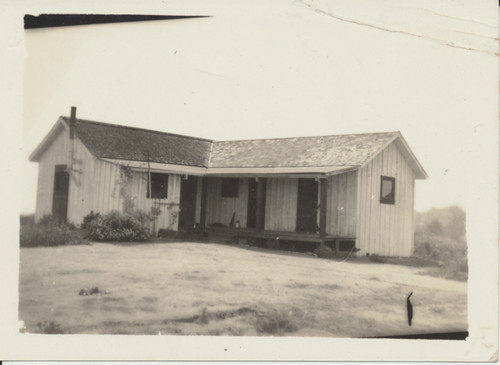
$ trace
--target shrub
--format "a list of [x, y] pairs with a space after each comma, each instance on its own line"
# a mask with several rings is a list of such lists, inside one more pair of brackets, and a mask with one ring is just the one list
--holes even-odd
[[59, 221], [50, 216], [44, 216], [39, 223], [35, 224], [34, 221], [26, 220], [21, 220], [20, 237], [20, 247], [27, 247], [50, 246], [84, 244], [88, 242], [85, 239], [82, 231], [71, 224]]
[[323, 244], [320, 244], [314, 251], [314, 252], [318, 257], [323, 258], [331, 258], [335, 257], [335, 252], [329, 247]]
[[94, 213], [93, 209], [89, 214], [85, 216], [81, 225], [81, 228], [84, 229], [88, 229], [90, 228], [90, 224], [92, 221], [101, 217], [100, 213]]
[[153, 218], [151, 215], [142, 211], [136, 211], [129, 213], [121, 213], [117, 211], [112, 211], [103, 215], [92, 212], [84, 218], [84, 224], [87, 231], [87, 237], [92, 240], [99, 241], [146, 241], [151, 238], [149, 229], [149, 225]]

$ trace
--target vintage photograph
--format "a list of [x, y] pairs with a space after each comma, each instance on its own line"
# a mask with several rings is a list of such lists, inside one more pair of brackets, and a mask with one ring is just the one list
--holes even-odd
[[333, 338], [398, 338], [466, 341], [470, 334], [469, 275], [471, 248], [466, 227], [469, 218], [470, 190], [470, 135], [488, 126], [497, 94], [477, 92], [480, 86], [499, 86], [488, 71], [498, 62], [498, 17], [471, 2], [442, 4], [428, 1], [398, 1], [288, 0], [253, 2], [159, 2], [155, 20], [132, 16], [150, 14], [140, 10], [115, 13], [113, 20], [86, 13], [51, 17], [51, 11], [25, 13], [24, 42], [22, 199], [19, 233], [19, 334], [68, 335], [226, 336]]

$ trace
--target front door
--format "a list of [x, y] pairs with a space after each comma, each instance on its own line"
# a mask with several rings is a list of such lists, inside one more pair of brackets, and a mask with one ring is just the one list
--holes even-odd
[[69, 189], [69, 174], [66, 170], [66, 165], [56, 165], [55, 168], [54, 184], [52, 213], [53, 217], [60, 222], [65, 222], [67, 219], [68, 197]]
[[194, 228], [196, 207], [196, 200], [197, 184], [198, 178], [195, 176], [188, 176], [188, 178], [182, 180], [181, 184], [180, 201], [179, 224], [179, 229], [186, 231], [190, 231]]
[[299, 179], [298, 186], [297, 213], [296, 231], [303, 233], [316, 233], [318, 228], [317, 225], [318, 190], [318, 182], [313, 179]]

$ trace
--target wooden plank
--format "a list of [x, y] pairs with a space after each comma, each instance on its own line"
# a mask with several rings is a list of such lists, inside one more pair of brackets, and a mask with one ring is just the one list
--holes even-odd
[[322, 178], [324, 179], [320, 179], [319, 190], [320, 188], [320, 213], [319, 234], [322, 241], [325, 239], [326, 235], [327, 213], [327, 187], [328, 189], [327, 179]]

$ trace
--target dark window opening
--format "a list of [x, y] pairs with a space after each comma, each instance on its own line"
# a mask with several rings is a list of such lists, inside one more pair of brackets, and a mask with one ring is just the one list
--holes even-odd
[[[168, 174], [156, 173], [150, 173], [151, 181], [149, 184], [149, 177], [148, 175], [147, 198], [160, 199], [166, 199], [168, 196]], [[150, 185], [151, 187], [152, 194], [149, 193]]]
[[395, 204], [395, 178], [391, 177], [382, 176], [381, 179], [381, 184], [380, 203], [389, 204]]
[[221, 183], [221, 197], [232, 198], [234, 198], [238, 197], [239, 183], [239, 179], [237, 178], [222, 178]]

